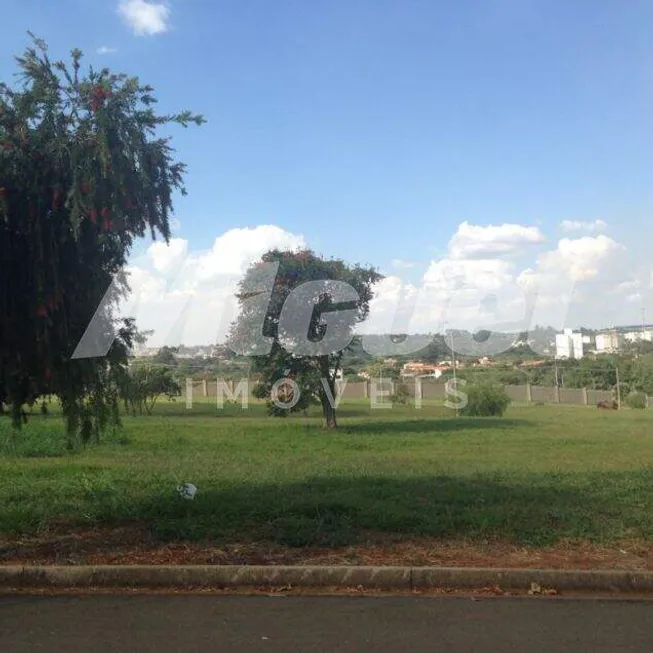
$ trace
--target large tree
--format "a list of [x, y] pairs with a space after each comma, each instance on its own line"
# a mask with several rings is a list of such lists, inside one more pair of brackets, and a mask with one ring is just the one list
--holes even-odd
[[[351, 345], [356, 325], [366, 319], [373, 294], [373, 285], [383, 277], [374, 269], [357, 265], [351, 266], [340, 260], [323, 258], [310, 251], [285, 251], [273, 250], [264, 255], [259, 262], [250, 267], [240, 284], [239, 295], [240, 313], [231, 330], [229, 344], [237, 353], [253, 357], [252, 371], [260, 377], [256, 393], [268, 399], [271, 414], [281, 415], [304, 409], [314, 400], [321, 404], [326, 428], [335, 428], [337, 424], [335, 404], [337, 376], [341, 369], [344, 351]], [[276, 404], [271, 398], [276, 390], [280, 396]], [[293, 381], [284, 387], [284, 378]]]
[[[157, 129], [169, 123], [201, 123], [203, 119], [188, 112], [161, 116], [154, 111], [153, 89], [124, 74], [112, 74], [108, 69], [81, 71], [82, 52], [73, 50], [70, 64], [49, 59], [45, 44], [37, 39], [17, 61], [20, 74], [15, 88], [0, 83], [0, 399], [11, 405], [15, 422], [19, 421], [23, 405], [46, 393], [60, 396], [71, 437], [81, 433], [86, 441], [93, 432], [97, 434], [118, 403], [113, 375], [121, 371], [136, 326], [132, 322], [119, 327], [114, 310], [126, 285], [112, 285], [125, 264], [134, 241], [148, 233], [169, 239], [173, 192], [183, 190], [184, 164], [175, 161], [168, 138], [159, 137]], [[98, 324], [119, 336], [106, 357], [71, 360], [71, 356], [99, 306], [103, 306]], [[110, 287], [116, 292], [104, 297]]]

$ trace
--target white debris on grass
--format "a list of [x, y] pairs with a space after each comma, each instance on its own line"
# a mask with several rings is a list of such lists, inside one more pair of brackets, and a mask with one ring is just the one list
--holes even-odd
[[177, 486], [177, 490], [179, 494], [183, 499], [190, 500], [194, 499], [194, 497], [197, 491], [197, 487], [191, 483], [184, 483]]

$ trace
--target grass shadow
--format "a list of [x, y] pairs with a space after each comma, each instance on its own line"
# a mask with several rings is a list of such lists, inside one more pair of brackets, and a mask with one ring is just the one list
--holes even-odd
[[530, 420], [515, 418], [450, 418], [414, 419], [409, 418], [401, 420], [376, 420], [351, 424], [341, 423], [340, 431], [353, 434], [369, 434], [378, 435], [387, 434], [396, 435], [408, 433], [436, 434], [463, 431], [478, 430], [510, 430], [528, 427], [536, 427], [536, 423]]
[[609, 541], [628, 536], [648, 538], [653, 537], [653, 522], [643, 504], [626, 501], [624, 495], [636, 490], [645, 504], [653, 506], [653, 471], [627, 475], [615, 473], [587, 475], [579, 479], [577, 475], [548, 474], [526, 479], [495, 479], [482, 476], [465, 478], [444, 476], [397, 479], [384, 477], [346, 478], [314, 478], [302, 483], [284, 484], [242, 485], [221, 489], [200, 490], [194, 501], [184, 501], [174, 496], [160, 497], [158, 501], [139, 507], [154, 535], [163, 540], [265, 541], [294, 546], [343, 546], [369, 541], [374, 534], [405, 539], [415, 536], [432, 536], [445, 539], [462, 538], [472, 541], [499, 540], [532, 545], [548, 545], [563, 539], [584, 539], [596, 541]]

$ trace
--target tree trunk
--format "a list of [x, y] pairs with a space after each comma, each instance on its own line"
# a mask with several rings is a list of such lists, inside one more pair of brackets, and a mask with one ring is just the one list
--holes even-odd
[[322, 393], [322, 399], [321, 397], [323, 411], [323, 415], [325, 424], [325, 428], [329, 429], [333, 429], [337, 428], [337, 423], [335, 407], [332, 406], [326, 393]]
[[338, 367], [336, 364], [336, 369], [332, 372], [330, 368], [328, 357], [321, 357], [320, 362], [320, 370], [322, 377], [322, 383], [326, 379], [333, 404], [331, 402], [325, 387], [323, 385], [320, 389], [320, 397], [322, 405], [325, 428], [329, 429], [333, 429], [337, 428], [337, 424], [335, 404], [336, 394], [336, 376]]

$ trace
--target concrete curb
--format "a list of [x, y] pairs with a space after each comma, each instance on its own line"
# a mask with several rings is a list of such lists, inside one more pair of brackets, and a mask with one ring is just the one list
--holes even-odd
[[623, 571], [583, 571], [520, 569], [409, 567], [305, 566], [149, 566], [145, 565], [107, 566], [0, 566], [0, 588], [141, 588], [238, 587], [361, 587], [367, 589], [477, 589], [494, 586], [507, 590], [528, 590], [534, 582], [544, 588], [557, 590], [620, 593], [653, 593], [653, 572]]

